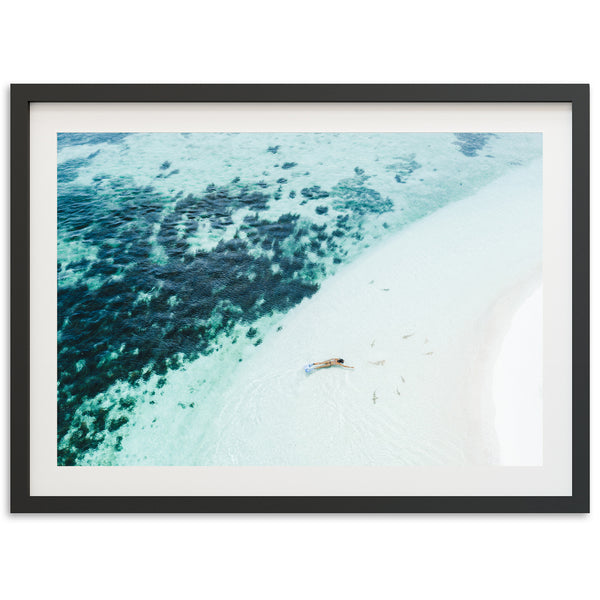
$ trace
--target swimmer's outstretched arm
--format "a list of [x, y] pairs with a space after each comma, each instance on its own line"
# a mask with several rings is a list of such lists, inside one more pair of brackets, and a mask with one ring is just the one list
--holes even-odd
[[354, 367], [352, 366], [347, 365], [338, 363], [338, 366], [341, 366], [345, 368], [354, 369]]

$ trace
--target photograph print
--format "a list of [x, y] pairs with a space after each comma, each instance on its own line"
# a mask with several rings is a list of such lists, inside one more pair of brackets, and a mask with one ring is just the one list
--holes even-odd
[[542, 466], [542, 133], [97, 133], [59, 133], [57, 137], [57, 466]]

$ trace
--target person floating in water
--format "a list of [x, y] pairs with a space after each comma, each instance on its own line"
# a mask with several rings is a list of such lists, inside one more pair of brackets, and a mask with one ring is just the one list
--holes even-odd
[[334, 366], [340, 366], [345, 368], [354, 369], [354, 367], [344, 364], [344, 359], [340, 358], [334, 358], [324, 361], [316, 362], [305, 366], [305, 372], [310, 373], [314, 370], [318, 369], [327, 368]]

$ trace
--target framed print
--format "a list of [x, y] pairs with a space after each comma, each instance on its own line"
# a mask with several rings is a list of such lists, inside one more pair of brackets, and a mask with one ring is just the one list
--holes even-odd
[[11, 92], [12, 256], [11, 511], [19, 512], [587, 512], [589, 508], [589, 92], [587, 85], [14, 85]]

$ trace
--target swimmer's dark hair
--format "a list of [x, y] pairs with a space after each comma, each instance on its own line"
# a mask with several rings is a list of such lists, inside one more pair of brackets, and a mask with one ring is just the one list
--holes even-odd
[[344, 359], [339, 358], [338, 361], [338, 363], [342, 363], [342, 364], [344, 363]]

